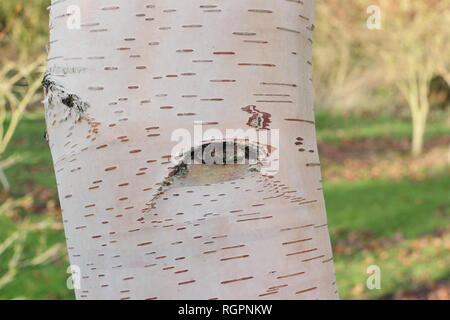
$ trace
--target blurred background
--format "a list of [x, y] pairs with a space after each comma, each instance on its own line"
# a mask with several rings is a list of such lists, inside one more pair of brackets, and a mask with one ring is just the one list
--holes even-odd
[[[337, 282], [341, 298], [348, 299], [450, 299], [450, 27], [450, 0], [316, 0], [317, 7], [314, 52], [314, 72], [316, 92], [316, 120], [330, 230], [334, 249]], [[45, 127], [40, 84], [45, 68], [49, 0], [1, 0], [0, 5], [0, 299], [74, 299], [74, 294], [66, 285], [69, 265], [50, 154], [44, 135]], [[373, 264], [381, 269], [381, 289], [368, 289], [366, 281], [370, 275], [366, 270]]]

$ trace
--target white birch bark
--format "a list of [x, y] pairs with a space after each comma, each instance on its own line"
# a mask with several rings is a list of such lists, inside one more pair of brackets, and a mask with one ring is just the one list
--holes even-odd
[[[45, 79], [47, 131], [55, 169], [71, 264], [80, 268], [81, 283], [75, 294], [79, 299], [337, 299], [332, 256], [322, 190], [313, 113], [311, 56], [314, 1], [274, 0], [206, 1], [150, 0], [53, 0], [50, 10], [51, 32], [48, 73]], [[250, 129], [259, 134], [274, 133], [268, 141], [250, 139], [250, 143], [267, 152], [256, 169], [242, 164], [209, 165], [195, 164], [181, 169], [174, 164], [173, 150], [179, 143], [171, 139], [176, 129], [185, 129], [194, 136], [195, 125], [201, 122], [203, 131], [215, 128], [224, 134], [227, 129]], [[68, 6], [80, 7], [81, 24], [79, 29], [68, 28], [68, 22], [76, 21], [76, 14], [67, 14]], [[211, 141], [203, 136], [192, 145], [198, 148]]]

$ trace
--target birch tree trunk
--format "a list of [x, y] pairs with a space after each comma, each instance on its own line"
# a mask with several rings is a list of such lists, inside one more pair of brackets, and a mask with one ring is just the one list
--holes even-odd
[[[82, 280], [76, 292], [77, 299], [337, 299], [332, 256], [322, 191], [313, 112], [311, 55], [314, 1], [283, 0], [197, 1], [160, 0], [156, 1], [121, 0], [53, 0], [50, 9], [51, 32], [48, 73], [44, 79], [47, 131], [56, 174], [70, 261]], [[80, 13], [80, 28], [67, 28]]]

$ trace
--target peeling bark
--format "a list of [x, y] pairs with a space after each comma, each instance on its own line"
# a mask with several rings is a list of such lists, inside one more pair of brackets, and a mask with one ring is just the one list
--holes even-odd
[[49, 110], [56, 106], [61, 105], [61, 104], [65, 106], [65, 115], [64, 120], [67, 120], [69, 118], [74, 118], [76, 122], [81, 119], [86, 110], [91, 106], [77, 95], [68, 91], [68, 90], [54, 80], [52, 79], [51, 75], [47, 73], [44, 77], [42, 83], [44, 90], [45, 95], [45, 99], [44, 103], [47, 105], [47, 109]]

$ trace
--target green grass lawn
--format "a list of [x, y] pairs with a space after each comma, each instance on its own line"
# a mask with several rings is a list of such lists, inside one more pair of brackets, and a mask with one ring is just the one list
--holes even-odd
[[[388, 137], [395, 140], [401, 139], [410, 138], [412, 130], [411, 122], [404, 119], [400, 119], [395, 117], [384, 115], [372, 117], [370, 116], [364, 116], [333, 114], [320, 111], [316, 113], [317, 139], [321, 142], [338, 143], [344, 139], [357, 139], [383, 137]], [[450, 126], [445, 115], [438, 114], [433, 118], [429, 119], [425, 138], [430, 139], [437, 136], [450, 135]]]
[[[411, 290], [433, 281], [450, 281], [450, 254], [446, 243], [430, 241], [425, 247], [420, 247], [420, 242], [429, 235], [442, 228], [449, 225], [450, 211], [450, 176], [448, 172], [419, 181], [402, 180], [397, 182], [385, 181], [365, 181], [348, 183], [324, 184], [325, 196], [332, 242], [335, 246], [341, 238], [349, 237], [349, 233], [356, 234], [355, 238], [348, 240], [347, 246], [354, 245], [350, 255], [334, 252], [337, 282], [341, 298], [350, 299], [380, 298], [392, 295], [398, 290]], [[368, 276], [366, 270], [369, 265], [376, 265], [381, 268], [382, 284], [381, 290], [368, 290], [364, 285]], [[377, 252], [365, 247], [369, 242], [387, 242], [387, 246]], [[406, 240], [397, 243], [384, 240], [399, 237]]]
[[[403, 180], [395, 182], [383, 180], [377, 181], [343, 182], [331, 184], [325, 184], [324, 189], [327, 207], [329, 224], [333, 229], [340, 228], [347, 230], [370, 230], [375, 237], [392, 235], [399, 232], [407, 238], [416, 238], [448, 224], [450, 215], [450, 175], [448, 171], [441, 174], [421, 181]], [[439, 212], [443, 207], [448, 211], [443, 214]]]
[[[391, 243], [379, 250], [364, 249], [363, 243], [355, 243], [356, 248], [350, 255], [337, 250], [335, 254], [338, 287], [342, 298], [378, 298], [391, 295], [401, 288], [409, 289], [431, 280], [443, 281], [449, 278], [450, 255], [443, 245], [438, 244], [414, 249], [416, 245], [448, 224], [450, 212], [450, 171], [445, 169], [419, 180], [376, 180], [349, 182], [325, 183], [324, 187], [332, 241], [335, 245], [351, 233], [370, 233], [369, 238], [362, 241], [379, 241], [401, 235], [405, 240]], [[48, 200], [57, 201], [50, 153], [46, 142], [43, 137], [45, 126], [42, 113], [33, 113], [23, 119], [5, 156], [18, 153], [23, 159], [19, 164], [8, 169], [6, 173], [11, 184], [13, 197], [20, 197], [38, 188], [53, 190]], [[66, 287], [68, 260], [63, 254], [49, 263], [41, 266], [27, 266], [20, 269], [14, 280], [0, 289], [0, 299], [24, 298], [31, 299], [73, 299], [73, 292]], [[409, 136], [410, 126], [407, 122], [383, 118], [366, 118], [335, 116], [319, 113], [317, 119], [319, 140], [336, 143], [341, 139], [374, 138], [387, 135], [401, 139]], [[44, 232], [34, 232], [26, 239], [25, 256], [31, 257], [41, 248], [64, 242], [64, 233], [60, 230], [51, 230]], [[382, 267], [382, 290], [369, 291], [365, 287], [366, 269], [371, 263]], [[17, 229], [16, 221], [0, 216], [0, 242]], [[38, 201], [37, 208], [22, 214], [36, 221], [47, 219], [45, 204]], [[439, 122], [430, 127], [429, 135], [437, 136], [450, 133], [450, 129]], [[0, 261], [0, 277], [5, 271], [11, 254], [6, 253]], [[414, 257], [411, 263], [408, 253]]]

